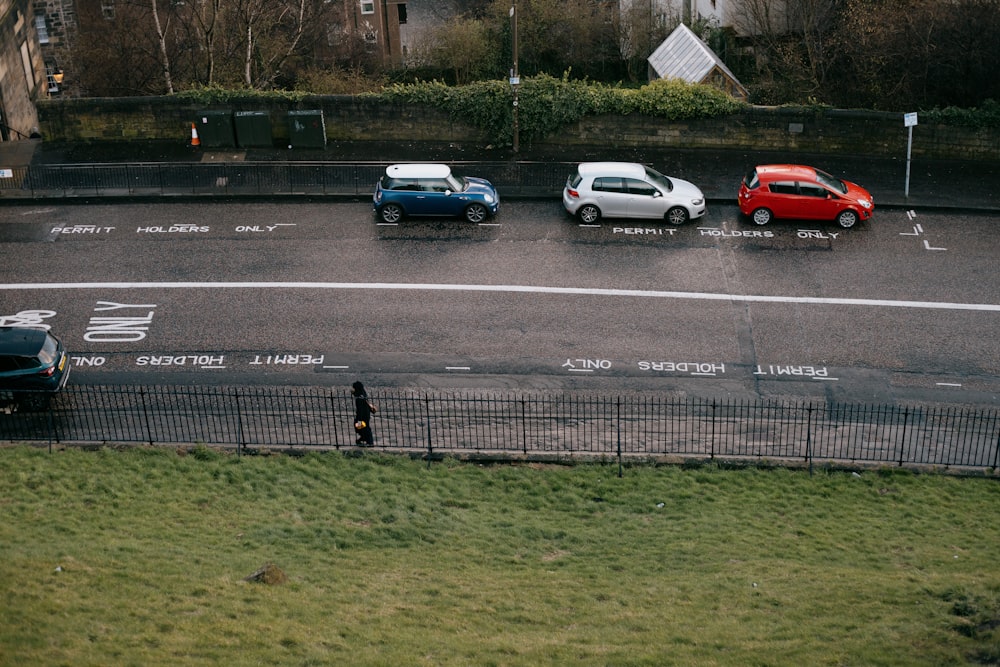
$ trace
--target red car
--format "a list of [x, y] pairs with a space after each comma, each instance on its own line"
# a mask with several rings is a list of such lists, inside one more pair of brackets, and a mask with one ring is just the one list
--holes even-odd
[[738, 196], [740, 210], [756, 224], [766, 225], [774, 218], [781, 218], [836, 221], [843, 229], [852, 227], [860, 220], [868, 220], [874, 211], [873, 199], [869, 192], [856, 184], [838, 179], [827, 173], [809, 166], [785, 164], [759, 165], [747, 173], [741, 184]]

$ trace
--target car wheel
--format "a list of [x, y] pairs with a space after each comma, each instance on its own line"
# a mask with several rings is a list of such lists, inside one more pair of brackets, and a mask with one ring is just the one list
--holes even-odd
[[464, 214], [466, 220], [471, 223], [477, 224], [485, 220], [488, 214], [486, 208], [480, 204], [472, 204], [466, 208]]
[[680, 207], [673, 207], [667, 211], [665, 218], [668, 223], [675, 225], [681, 225], [687, 222], [689, 218], [689, 214], [686, 208]]
[[768, 208], [758, 208], [753, 211], [751, 215], [751, 220], [758, 225], [766, 225], [772, 220], [773, 214]]
[[843, 228], [852, 228], [858, 221], [858, 216], [856, 212], [848, 209], [843, 211], [838, 215], [837, 220], [838, 225]]
[[24, 393], [17, 397], [17, 402], [19, 409], [28, 412], [38, 412], [46, 410], [49, 405], [51, 397], [49, 394], [41, 392]]
[[403, 210], [399, 205], [390, 203], [385, 205], [380, 209], [379, 213], [382, 220], [387, 223], [398, 223], [403, 217]]
[[586, 224], [593, 224], [599, 221], [601, 216], [601, 212], [597, 206], [591, 204], [587, 204], [578, 209], [578, 215], [581, 221]]

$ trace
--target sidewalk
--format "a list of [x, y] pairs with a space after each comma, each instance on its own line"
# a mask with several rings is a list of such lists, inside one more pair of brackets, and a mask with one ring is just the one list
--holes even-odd
[[[949, 209], [989, 212], [1000, 212], [1000, 162], [914, 159], [910, 162], [909, 197], [905, 196], [906, 182], [906, 156], [892, 157], [810, 153], [700, 149], [644, 150], [597, 147], [573, 147], [562, 150], [553, 146], [535, 147], [522, 147], [518, 160], [530, 162], [575, 162], [605, 160], [635, 161], [649, 164], [663, 173], [692, 181], [704, 191], [708, 199], [720, 202], [734, 201], [742, 174], [756, 164], [789, 162], [808, 164], [862, 185], [872, 193], [877, 206]], [[510, 151], [455, 144], [356, 142], [331, 142], [326, 149], [217, 149], [191, 148], [181, 142], [121, 142], [94, 144], [48, 144], [38, 141], [0, 142], [0, 169], [53, 164], [318, 161], [327, 162], [497, 162], [511, 159]]]

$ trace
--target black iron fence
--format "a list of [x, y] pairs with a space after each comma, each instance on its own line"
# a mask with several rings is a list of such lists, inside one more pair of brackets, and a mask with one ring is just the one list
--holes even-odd
[[[377, 448], [445, 453], [626, 457], [696, 456], [710, 458], [736, 458], [995, 468], [1000, 464], [1000, 410], [957, 407], [678, 399], [653, 396], [540, 395], [487, 393], [426, 393], [391, 389], [373, 397], [379, 410], [373, 421]], [[355, 446], [353, 399], [345, 391], [316, 388], [258, 387], [93, 386], [81, 385], [69, 387], [43, 410], [27, 412], [11, 401], [0, 412], [0, 439], [12, 442], [89, 443], [203, 444], [248, 448], [342, 448]]]
[[[36, 165], [5, 170], [0, 178], [0, 197], [9, 198], [157, 197], [164, 196], [370, 196], [378, 179], [383, 173], [387, 163], [371, 162], [237, 162], [109, 163]], [[479, 162], [450, 162], [456, 173], [480, 176], [491, 180], [504, 194], [527, 196], [557, 196], [576, 163], [515, 161]]]

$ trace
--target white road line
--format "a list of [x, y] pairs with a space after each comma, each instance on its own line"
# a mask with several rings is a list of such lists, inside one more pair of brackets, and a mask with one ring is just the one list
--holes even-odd
[[483, 285], [461, 284], [403, 283], [280, 282], [121, 282], [0, 284], [0, 291], [61, 290], [139, 290], [144, 289], [163, 290], [186, 289], [306, 289], [329, 290], [421, 291], [491, 292], [674, 299], [743, 302], [888, 307], [941, 310], [963, 310], [989, 312], [1000, 312], [1000, 304], [869, 299], [853, 298], [780, 296], [622, 289], [557, 287], [521, 285]]

